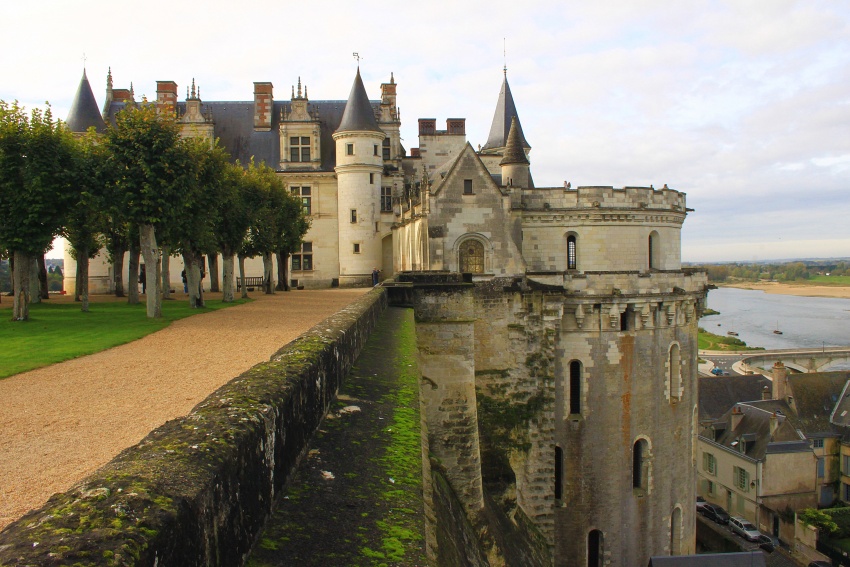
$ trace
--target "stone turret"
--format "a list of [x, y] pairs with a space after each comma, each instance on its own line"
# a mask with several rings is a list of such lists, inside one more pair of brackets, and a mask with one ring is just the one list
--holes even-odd
[[106, 125], [100, 112], [87, 77], [85, 69], [70, 111], [66, 123], [70, 131], [76, 133], [82, 133], [87, 131], [90, 127], [94, 127], [97, 132], [102, 133], [106, 130]]
[[382, 266], [381, 234], [379, 229], [380, 217], [380, 191], [383, 171], [382, 144], [386, 136], [378, 125], [372, 105], [367, 96], [358, 67], [357, 73], [339, 126], [333, 135], [336, 146], [336, 171], [338, 180], [338, 197], [340, 285], [355, 285], [370, 282], [372, 269]]
[[524, 136], [518, 114], [507, 79], [505, 71], [502, 85], [496, 107], [493, 120], [486, 144], [480, 150], [485, 153], [500, 153], [506, 146], [512, 120], [516, 118], [516, 125], [521, 145], [528, 152], [531, 148]]
[[528, 188], [529, 184], [529, 161], [521, 144], [520, 137], [519, 124], [515, 115], [512, 119], [503, 159], [499, 162], [502, 172], [502, 185], [523, 189]]

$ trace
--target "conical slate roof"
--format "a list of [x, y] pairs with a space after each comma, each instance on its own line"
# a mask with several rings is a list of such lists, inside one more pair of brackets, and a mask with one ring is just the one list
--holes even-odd
[[482, 148], [482, 150], [505, 147], [507, 143], [507, 139], [510, 129], [512, 117], [516, 117], [518, 132], [521, 143], [524, 148], [530, 148], [531, 147], [524, 137], [518, 115], [510, 89], [505, 74], [504, 78], [487, 142]]
[[505, 147], [503, 159], [500, 161], [500, 165], [519, 164], [529, 165], [529, 161], [521, 144], [520, 137], [519, 123], [517, 117], [513, 115], [511, 122], [509, 133]]
[[357, 73], [348, 99], [345, 108], [341, 122], [336, 132], [351, 131], [371, 131], [382, 132], [378, 126], [375, 118], [374, 111], [365, 90], [358, 67]]
[[101, 133], [105, 131], [106, 126], [101, 114], [84, 70], [83, 75], [69, 113], [66, 123], [71, 132], [80, 133], [86, 132], [90, 127], [94, 126], [97, 132]]

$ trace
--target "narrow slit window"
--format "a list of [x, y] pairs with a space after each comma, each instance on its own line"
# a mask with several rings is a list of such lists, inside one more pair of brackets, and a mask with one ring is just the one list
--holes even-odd
[[569, 389], [570, 395], [569, 406], [570, 408], [569, 413], [574, 415], [577, 414], [581, 414], [581, 363], [575, 360], [570, 362], [569, 369]]

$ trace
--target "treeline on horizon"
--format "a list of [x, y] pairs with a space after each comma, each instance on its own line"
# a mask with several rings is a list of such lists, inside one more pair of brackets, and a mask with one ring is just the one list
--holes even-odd
[[694, 266], [707, 273], [709, 282], [718, 283], [733, 281], [776, 281], [780, 282], [809, 281], [816, 280], [820, 283], [829, 283], [821, 280], [827, 278], [850, 277], [850, 261], [838, 260], [809, 260], [803, 261], [772, 263], [733, 263], [703, 264]]

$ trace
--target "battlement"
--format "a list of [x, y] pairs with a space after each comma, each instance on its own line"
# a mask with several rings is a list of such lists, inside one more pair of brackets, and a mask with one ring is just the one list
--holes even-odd
[[666, 185], [661, 190], [650, 187], [633, 187], [615, 188], [611, 186], [583, 186], [575, 188], [563, 187], [536, 188], [523, 190], [522, 195], [523, 209], [587, 209], [598, 208], [621, 209], [650, 209], [686, 212], [686, 194], [670, 189]]

